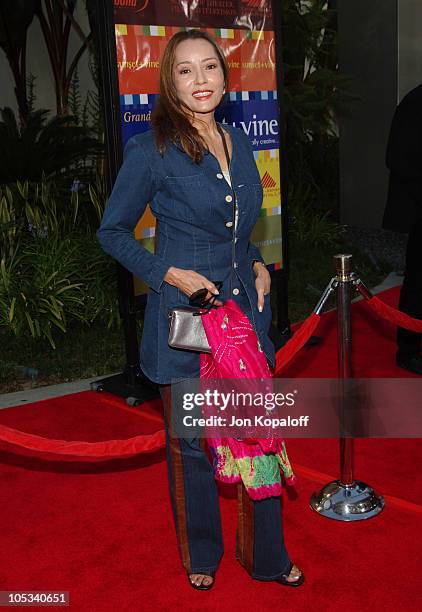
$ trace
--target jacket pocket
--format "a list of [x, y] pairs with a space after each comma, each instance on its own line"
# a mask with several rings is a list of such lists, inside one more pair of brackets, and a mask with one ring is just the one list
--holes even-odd
[[182, 305], [181, 297], [181, 293], [177, 287], [166, 282], [164, 282], [162, 288], [162, 303], [165, 308], [171, 308]]
[[209, 221], [209, 217], [211, 210], [211, 200], [205, 177], [201, 174], [186, 176], [167, 176], [164, 180], [164, 185], [170, 200], [171, 210], [167, 211], [171, 217], [193, 223], [197, 221]]

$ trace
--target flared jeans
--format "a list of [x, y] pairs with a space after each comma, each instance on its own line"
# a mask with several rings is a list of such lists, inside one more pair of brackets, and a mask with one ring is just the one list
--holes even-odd
[[[171, 385], [160, 385], [160, 392], [163, 404], [166, 436], [166, 450], [170, 496], [175, 523], [179, 551], [183, 566], [189, 574], [197, 573], [208, 574], [216, 570], [223, 554], [223, 545], [218, 492], [213, 470], [205, 449], [205, 440], [201, 438], [177, 438], [170, 435], [172, 418]], [[284, 543], [280, 496], [275, 496], [257, 501], [252, 500], [248, 495], [243, 484], [238, 483], [238, 522], [236, 538], [236, 557], [252, 578], [265, 581], [275, 580], [287, 572], [290, 562]]]

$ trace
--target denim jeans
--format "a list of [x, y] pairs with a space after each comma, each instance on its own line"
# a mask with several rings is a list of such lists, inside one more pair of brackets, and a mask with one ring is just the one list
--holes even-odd
[[[176, 530], [179, 551], [183, 565], [188, 573], [210, 573], [217, 569], [223, 553], [223, 546], [218, 492], [211, 464], [205, 451], [205, 440], [198, 438], [185, 439], [172, 437], [170, 433], [171, 419], [171, 385], [160, 385], [160, 392], [163, 403], [166, 437], [167, 464], [170, 495]], [[257, 501], [252, 500], [248, 495], [243, 484], [238, 483], [238, 525], [236, 541], [236, 557], [253, 578], [266, 581], [273, 580], [287, 572], [290, 562], [284, 543], [280, 498], [276, 496]]]

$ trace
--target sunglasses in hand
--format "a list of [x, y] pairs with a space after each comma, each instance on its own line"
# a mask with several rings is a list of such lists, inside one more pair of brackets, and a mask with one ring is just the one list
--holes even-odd
[[[216, 298], [219, 297], [215, 294], [212, 294], [209, 298], [206, 297], [208, 293], [208, 289], [204, 287], [194, 292], [189, 298], [189, 305], [202, 308], [207, 306], [212, 307]], [[213, 281], [213, 283], [219, 291], [224, 283], [221, 281]]]

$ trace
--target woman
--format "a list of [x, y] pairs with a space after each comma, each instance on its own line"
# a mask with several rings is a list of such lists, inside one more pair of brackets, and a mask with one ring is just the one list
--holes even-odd
[[[192, 30], [175, 34], [169, 42], [163, 55], [160, 74], [160, 97], [153, 115], [151, 131], [133, 137], [126, 146], [124, 163], [118, 176], [97, 235], [103, 248], [150, 287], [145, 314], [139, 362], [144, 373], [159, 386], [164, 407], [169, 485], [180, 554], [191, 585], [200, 590], [210, 590], [223, 550], [217, 488], [212, 469], [204, 448], [203, 440], [173, 438], [168, 434], [171, 417], [170, 384], [173, 379], [199, 377], [199, 353], [171, 348], [168, 344], [168, 311], [177, 306], [186, 305], [194, 292], [206, 288], [208, 297], [219, 294], [218, 305], [231, 297], [249, 318], [270, 364], [274, 365], [274, 347], [267, 334], [271, 320], [269, 297], [270, 276], [258, 250], [249, 240], [261, 208], [263, 193], [249, 138], [240, 130], [228, 125], [219, 126], [213, 115], [227, 88], [228, 72], [223, 53], [211, 37], [202, 31]], [[279, 496], [254, 502], [241, 490], [239, 496], [239, 526], [237, 536], [237, 557], [253, 578], [298, 586], [304, 581], [303, 574], [290, 560], [284, 547]], [[156, 251], [153, 255], [135, 240], [133, 231], [148, 202], [157, 221]], [[234, 203], [230, 183], [231, 176], [237, 204], [235, 222], [231, 221]], [[227, 164], [222, 137], [226, 139], [230, 159], [230, 169]]]

